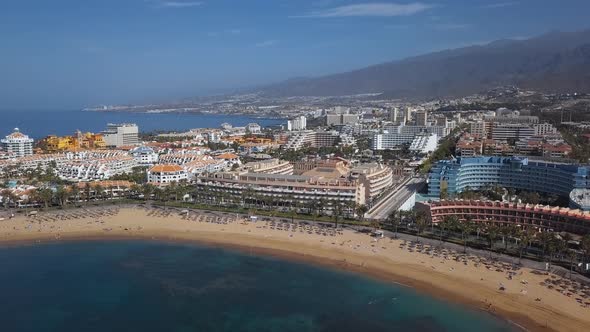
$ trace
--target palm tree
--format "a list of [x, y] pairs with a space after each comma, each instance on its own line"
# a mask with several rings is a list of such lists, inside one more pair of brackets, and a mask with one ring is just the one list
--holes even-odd
[[39, 197], [44, 204], [45, 208], [47, 208], [49, 207], [49, 203], [53, 200], [54, 194], [52, 190], [48, 188], [44, 188], [40, 190], [39, 189], [38, 195], [39, 193]]
[[251, 203], [251, 198], [254, 196], [255, 192], [251, 186], [248, 186], [245, 191], [244, 189], [242, 192], [242, 196], [243, 204], [248, 207], [248, 204], [249, 198]]
[[178, 201], [178, 184], [176, 181], [172, 181], [165, 189], [166, 189], [167, 197], [165, 198], [169, 199], [170, 196], [174, 196], [174, 201]]
[[468, 237], [469, 235], [473, 230], [473, 224], [469, 222], [465, 221], [464, 221], [462, 222], [461, 222], [457, 225], [461, 234], [461, 236], [464, 248], [464, 253], [466, 253], [466, 249]]
[[332, 203], [334, 204], [332, 213], [333, 213], [334, 220], [335, 224], [335, 228], [338, 229], [338, 219], [342, 212], [342, 205], [340, 201], [339, 201]]
[[528, 247], [533, 237], [533, 235], [531, 231], [527, 230], [523, 230], [519, 232], [518, 236], [519, 242], [518, 241], [519, 259], [519, 266], [521, 263], [522, 257], [524, 252]]
[[486, 238], [487, 236], [490, 252], [490, 256], [493, 251], [493, 247], [499, 235], [500, 230], [498, 226], [494, 224], [493, 224], [489, 226], [488, 227], [486, 231]]
[[68, 193], [66, 189], [62, 186], [58, 186], [55, 193], [55, 197], [60, 207], [62, 207], [67, 203]]
[[569, 244], [573, 239], [572, 235], [569, 233], [565, 232], [561, 234], [561, 237], [564, 242], [567, 248], [569, 245]]
[[145, 201], [146, 200], [149, 200], [153, 191], [153, 187], [151, 184], [147, 183], [146, 183], [141, 186], [141, 192], [144, 196]]
[[508, 238], [511, 236], [515, 235], [515, 231], [513, 227], [510, 225], [505, 225], [500, 228], [500, 233], [502, 237], [502, 241], [504, 245], [504, 251], [506, 252], [508, 249]]
[[40, 198], [39, 191], [38, 189], [34, 189], [30, 191], [28, 195], [29, 201], [30, 202], [38, 203], [41, 199]]
[[426, 228], [428, 224], [428, 221], [425, 214], [421, 211], [417, 213], [416, 212], [415, 222], [417, 230], [416, 240], [417, 242], [419, 241], [419, 237], [423, 232]]
[[136, 195], [138, 195], [141, 191], [141, 186], [135, 183], [133, 183], [130, 187], [128, 193], [129, 196]]
[[403, 210], [399, 210], [399, 224], [401, 227], [405, 227], [407, 230], [407, 224], [404, 224], [405, 218], [411, 214], [413, 212]]
[[372, 229], [373, 227], [373, 231], [375, 232], [380, 228], [380, 224], [378, 220], [374, 219], [371, 219], [369, 222]]
[[102, 199], [104, 196], [104, 190], [103, 186], [97, 183], [94, 187], [95, 194], [95, 198], [98, 199]]
[[585, 234], [587, 235], [584, 235], [580, 243], [580, 247], [582, 251], [583, 255], [583, 259], [584, 263], [588, 263], [588, 259], [590, 255], [590, 234]]
[[319, 201], [314, 199], [310, 200], [312, 201], [309, 201], [307, 206], [308, 208], [308, 213], [313, 216], [314, 219], [317, 218], [318, 213], [317, 212], [317, 211], [319, 207]]
[[562, 251], [563, 244], [561, 240], [556, 237], [554, 233], [550, 233], [551, 235], [550, 240], [547, 246], [547, 250], [549, 255], [549, 265], [551, 266], [553, 261], [554, 255]]
[[86, 182], [85, 184], [84, 191], [85, 194], [84, 195], [87, 202], [90, 200], [91, 188], [91, 187], [90, 183]]
[[356, 207], [355, 211], [359, 218], [361, 222], [364, 220], [365, 215], [368, 210], [368, 207], [365, 205], [360, 205]]
[[454, 225], [458, 222], [458, 218], [456, 216], [452, 215], [453, 216], [446, 216], [443, 221], [438, 224], [439, 228], [439, 238], [440, 244], [442, 247], [443, 239], [443, 235], [447, 229], [448, 229]]
[[5, 209], [8, 209], [10, 203], [10, 199], [11, 191], [7, 189], [5, 189], [1, 191], [0, 196], [2, 196], [2, 202]]
[[163, 191], [162, 189], [158, 187], [154, 187], [152, 193], [154, 194], [154, 198], [157, 200], [161, 200], [163, 196]]
[[393, 211], [387, 218], [388, 221], [394, 231], [394, 238], [397, 238], [397, 232], [400, 221], [397, 217], [395, 211]]
[[324, 215], [323, 214], [323, 213], [328, 203], [327, 203], [326, 199], [322, 197], [317, 202], [317, 212], [318, 216]]
[[114, 200], [115, 194], [115, 186], [111, 185], [110, 184], [107, 188], [107, 192], [112, 200], [113, 198]]
[[577, 255], [575, 251], [571, 250], [567, 250], [567, 257], [569, 261], [570, 268], [569, 271], [569, 279], [571, 279], [574, 265], [574, 261], [577, 259]]
[[554, 237], [553, 233], [552, 233], [548, 231], [545, 231], [539, 234], [539, 241], [541, 245], [542, 249], [542, 258], [544, 259], [546, 256], [547, 251], [550, 244]]
[[79, 197], [80, 191], [76, 183], [70, 187], [70, 196], [73, 197], [73, 201], [76, 202], [77, 202]]

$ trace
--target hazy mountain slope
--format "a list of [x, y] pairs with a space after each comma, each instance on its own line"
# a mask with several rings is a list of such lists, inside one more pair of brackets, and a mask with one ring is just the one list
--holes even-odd
[[503, 40], [484, 45], [444, 51], [381, 64], [349, 72], [314, 78], [290, 80], [262, 88], [261, 92], [273, 96], [310, 96], [343, 95], [382, 92], [391, 97], [417, 98], [447, 96], [461, 96], [479, 92], [500, 85], [516, 85], [523, 88], [531, 88], [543, 91], [590, 91], [590, 30], [578, 32], [554, 32], [526, 40]]

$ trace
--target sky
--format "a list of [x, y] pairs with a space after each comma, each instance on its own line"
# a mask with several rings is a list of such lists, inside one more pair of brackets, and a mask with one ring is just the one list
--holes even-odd
[[296, 77], [317, 76], [360, 68], [365, 66], [444, 49], [455, 48], [507, 38], [518, 39], [530, 37], [554, 30], [572, 31], [590, 28], [587, 15], [590, 10], [590, 0], [423, 0], [418, 1], [356, 0], [45, 0], [0, 0], [0, 111], [56, 109], [75, 109], [94, 105], [160, 102], [188, 97], [226, 92], [233, 89], [256, 86]]

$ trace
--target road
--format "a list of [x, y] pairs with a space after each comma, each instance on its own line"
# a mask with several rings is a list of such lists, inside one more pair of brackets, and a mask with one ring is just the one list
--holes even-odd
[[425, 183], [425, 179], [422, 177], [409, 177], [399, 186], [386, 197], [384, 198], [369, 211], [366, 216], [369, 219], [375, 219], [382, 220], [387, 218], [392, 211], [396, 211], [411, 195], [420, 189]]

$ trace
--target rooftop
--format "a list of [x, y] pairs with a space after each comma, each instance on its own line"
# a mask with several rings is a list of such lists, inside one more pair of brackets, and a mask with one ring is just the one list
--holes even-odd
[[152, 167], [149, 171], [152, 172], [160, 173], [171, 172], [179, 172], [184, 170], [182, 166], [177, 165], [169, 164], [167, 165], [156, 165]]

